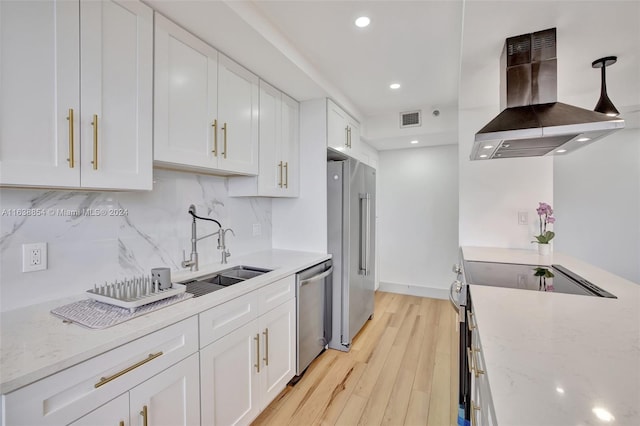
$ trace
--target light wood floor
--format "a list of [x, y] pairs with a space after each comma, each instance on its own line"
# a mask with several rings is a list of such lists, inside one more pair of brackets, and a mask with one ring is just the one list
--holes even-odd
[[375, 314], [354, 340], [350, 352], [346, 353], [334, 350], [327, 350], [313, 362], [301, 380], [294, 387], [288, 386], [254, 422], [254, 426], [271, 425], [275, 426], [290, 425], [431, 425], [436, 426], [455, 425], [457, 420], [457, 369], [458, 343], [454, 312], [448, 301], [377, 292], [375, 299]]

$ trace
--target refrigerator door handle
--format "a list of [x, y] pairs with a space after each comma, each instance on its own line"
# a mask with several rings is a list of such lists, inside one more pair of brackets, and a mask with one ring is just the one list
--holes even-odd
[[365, 275], [369, 275], [371, 273], [370, 268], [370, 258], [371, 236], [371, 196], [367, 192], [366, 197], [366, 234], [365, 257]]
[[360, 200], [360, 256], [359, 275], [369, 275], [369, 256], [370, 248], [369, 250], [370, 238], [370, 194], [366, 193], [362, 194], [359, 194]]

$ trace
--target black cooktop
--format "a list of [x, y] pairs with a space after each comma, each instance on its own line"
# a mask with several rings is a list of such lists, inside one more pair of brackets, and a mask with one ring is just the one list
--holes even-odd
[[464, 275], [466, 284], [501, 287], [528, 290], [551, 292], [614, 298], [616, 297], [564, 267], [560, 265], [547, 266], [469, 261], [464, 261]]

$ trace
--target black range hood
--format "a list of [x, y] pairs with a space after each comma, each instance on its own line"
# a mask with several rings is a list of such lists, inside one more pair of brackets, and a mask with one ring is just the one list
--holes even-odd
[[624, 127], [624, 120], [619, 118], [562, 103], [557, 101], [557, 81], [556, 28], [513, 37], [506, 40], [501, 59], [501, 105], [506, 109], [476, 133], [470, 160], [541, 156], [569, 153]]

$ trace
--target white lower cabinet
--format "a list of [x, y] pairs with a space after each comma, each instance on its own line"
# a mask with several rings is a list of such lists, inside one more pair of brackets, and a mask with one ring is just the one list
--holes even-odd
[[123, 394], [74, 422], [69, 425], [72, 426], [126, 426], [130, 425], [129, 418], [129, 394]]
[[2, 396], [0, 418], [2, 426], [104, 426], [146, 426], [249, 425], [286, 386], [295, 373], [296, 306], [295, 301], [295, 276], [291, 275], [244, 295], [123, 345]]
[[70, 426], [134, 426], [138, 425], [171, 426], [195, 426], [200, 425], [199, 372], [199, 359], [197, 353], [184, 360], [135, 387], [131, 391], [120, 396], [70, 424]]
[[201, 350], [201, 389], [202, 425], [240, 425], [249, 424], [259, 413], [259, 395], [257, 361], [258, 343], [255, 339], [258, 333], [258, 320], [254, 320]]
[[132, 426], [145, 426], [149, 425], [158, 426], [195, 426], [200, 425], [199, 366], [199, 354], [195, 353], [186, 359], [135, 387], [129, 392], [130, 402], [130, 421]]
[[[471, 349], [468, 353], [469, 363], [469, 367], [471, 371], [471, 401], [472, 405], [471, 410], [472, 426], [491, 426], [496, 424], [495, 410], [493, 406], [486, 370], [479, 334], [475, 318], [472, 323], [476, 325], [472, 329], [472, 345]], [[467, 324], [471, 324], [470, 320]]]
[[[122, 396], [131, 394], [132, 412], [141, 412], [144, 402], [138, 405], [138, 401], [150, 401], [152, 409], [151, 415], [172, 420], [177, 417], [169, 417], [157, 401], [172, 399], [171, 409], [198, 399], [198, 321], [194, 316], [118, 347], [81, 363], [68, 368], [34, 383], [2, 396], [4, 411], [2, 420], [3, 426], [32, 426], [41, 425], [56, 426], [72, 424], [77, 421], [79, 425], [98, 424], [112, 418], [118, 418], [114, 425], [144, 424], [136, 416], [130, 415], [129, 404], [123, 412], [118, 402]], [[185, 422], [164, 423], [174, 425], [199, 424], [199, 418], [187, 417]], [[182, 366], [184, 362], [190, 363], [193, 375], [188, 379]], [[177, 388], [165, 392], [169, 382], [174, 383], [180, 382]], [[198, 404], [185, 411], [190, 411], [195, 407], [196, 417]]]
[[295, 298], [270, 311], [259, 318], [259, 329], [264, 345], [261, 349], [263, 365], [260, 370], [260, 410], [265, 409], [269, 404], [286, 386], [289, 381], [295, 374], [296, 357], [295, 350], [296, 326]]
[[[245, 323], [202, 349], [200, 353], [202, 425], [248, 425], [280, 393], [295, 374], [295, 335], [296, 325], [294, 292], [289, 290], [295, 277], [291, 276], [256, 291], [259, 301], [278, 300], [288, 297], [284, 302], [260, 315], [245, 319]], [[225, 323], [225, 317], [231, 322], [237, 321], [239, 311], [231, 311], [223, 312], [224, 305], [201, 314], [201, 337], [204, 333], [202, 318], [205, 314], [207, 318], [206, 324], [216, 328], [216, 324]], [[251, 293], [235, 300], [237, 306], [251, 306], [250, 300], [255, 300], [256, 295]], [[249, 301], [245, 304], [241, 302], [245, 297]]]

